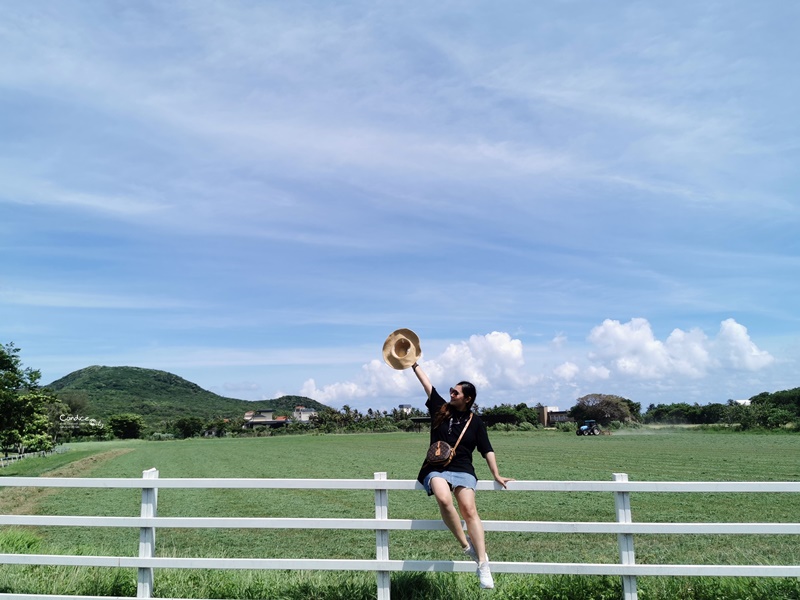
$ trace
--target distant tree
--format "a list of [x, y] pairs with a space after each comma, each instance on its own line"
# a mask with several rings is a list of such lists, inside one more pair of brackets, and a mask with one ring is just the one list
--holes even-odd
[[116, 437], [122, 439], [135, 439], [140, 438], [144, 427], [144, 421], [140, 415], [132, 414], [121, 414], [111, 416], [109, 420], [109, 426]]
[[393, 408], [391, 413], [387, 413], [389, 417], [396, 422], [410, 419], [412, 417], [423, 417], [427, 416], [427, 412], [423, 412], [423, 411], [417, 408], [412, 407], [409, 412], [398, 408]]
[[791, 411], [766, 402], [747, 405], [739, 404], [730, 399], [725, 410], [724, 419], [728, 424], [737, 425], [744, 430], [759, 428], [769, 429], [780, 428], [796, 420], [797, 416]]
[[220, 417], [209, 420], [203, 429], [215, 437], [224, 437], [231, 427], [231, 420]]
[[333, 432], [338, 428], [342, 421], [342, 415], [337, 411], [329, 407], [325, 407], [317, 411], [317, 414], [310, 417], [310, 423], [317, 429], [322, 432]]
[[649, 405], [643, 416], [644, 421], [649, 423], [688, 424], [715, 424], [723, 421], [727, 405], [719, 404], [700, 405], [696, 403], [692, 405], [683, 402], [671, 404]]
[[82, 415], [87, 412], [89, 405], [88, 397], [86, 392], [81, 390], [60, 390], [57, 394], [60, 401], [66, 405], [68, 412], [72, 415]]
[[69, 414], [69, 407], [56, 395], [47, 390], [40, 390], [36, 392], [43, 395], [41, 401], [47, 417], [47, 433], [54, 444], [58, 444], [64, 430], [62, 418]]
[[705, 405], [699, 406], [698, 424], [713, 424], [720, 423], [724, 417], [725, 405], [718, 403], [713, 403]]
[[12, 343], [0, 346], [0, 448], [6, 455], [11, 449], [19, 453], [52, 449], [54, 442], [49, 432], [51, 422], [48, 418], [48, 404], [56, 402], [56, 398], [50, 392], [39, 387], [40, 371], [29, 368], [23, 368], [18, 349]]
[[492, 417], [492, 422], [519, 425], [523, 423], [528, 423], [535, 424], [539, 423], [539, 414], [537, 408], [528, 407], [526, 403], [519, 403], [515, 405], [507, 404], [503, 404], [489, 408], [483, 408], [479, 414]]
[[637, 420], [641, 419], [641, 403], [635, 402], [630, 400], [623, 397], [617, 397], [628, 406], [632, 419]]
[[788, 411], [796, 416], [800, 416], [800, 388], [794, 388], [794, 389], [779, 391], [773, 393], [763, 392], [749, 399], [751, 406], [756, 405], [768, 405]]
[[578, 399], [575, 405], [569, 411], [569, 415], [579, 423], [585, 420], [596, 420], [599, 424], [607, 425], [613, 421], [625, 422], [632, 420], [630, 401], [619, 396], [603, 394], [589, 394]]
[[479, 415], [483, 416], [492, 417], [492, 421], [495, 423], [511, 423], [515, 424], [519, 422], [519, 417], [515, 408], [509, 404], [502, 404], [497, 406], [482, 408]]
[[198, 435], [205, 430], [205, 422], [200, 417], [183, 417], [176, 420], [174, 424], [175, 433], [180, 437], [185, 438], [190, 438]]

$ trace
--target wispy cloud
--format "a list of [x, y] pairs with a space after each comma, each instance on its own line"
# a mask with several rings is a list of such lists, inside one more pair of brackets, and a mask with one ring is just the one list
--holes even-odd
[[43, 180], [31, 174], [22, 178], [19, 173], [12, 173], [6, 170], [3, 176], [6, 183], [0, 198], [0, 202], [40, 205], [96, 212], [119, 218], [136, 217], [161, 212], [168, 208], [167, 204], [143, 197], [121, 196], [116, 193], [102, 194], [66, 189], [55, 183]]
[[84, 309], [138, 310], [147, 309], [170, 310], [184, 309], [198, 304], [185, 299], [181, 300], [143, 296], [136, 294], [107, 294], [71, 289], [42, 289], [30, 288], [22, 289], [8, 284], [4, 285], [0, 284], [0, 304], [4, 304], [37, 307]]

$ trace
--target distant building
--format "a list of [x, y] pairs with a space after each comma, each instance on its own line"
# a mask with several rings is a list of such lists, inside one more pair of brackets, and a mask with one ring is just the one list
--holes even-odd
[[296, 406], [293, 413], [293, 420], [303, 422], [308, 422], [311, 417], [317, 416], [317, 411], [313, 409], [307, 408], [303, 406]]
[[406, 414], [410, 414], [412, 411], [412, 405], [408, 404], [402, 404], [398, 406], [399, 410]]
[[735, 403], [742, 406], [750, 406], [752, 402], [748, 399], [743, 399], [741, 400], [734, 400]]
[[570, 422], [574, 420], [568, 416], [568, 411], [560, 411], [559, 407], [537, 406], [539, 422], [543, 427], [550, 427], [554, 426], [558, 423]]
[[249, 411], [245, 413], [244, 418], [245, 422], [242, 428], [252, 428], [260, 425], [263, 426], [270, 425], [275, 421], [274, 416], [274, 410], [259, 410], [257, 411]]

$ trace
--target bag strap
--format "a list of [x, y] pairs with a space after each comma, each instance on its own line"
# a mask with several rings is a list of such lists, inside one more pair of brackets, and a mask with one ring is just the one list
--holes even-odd
[[457, 448], [467, 429], [473, 417], [473, 413], [471, 412], [470, 411], [470, 416], [461, 433], [454, 447], [453, 448], [453, 456], [455, 456], [455, 453]]

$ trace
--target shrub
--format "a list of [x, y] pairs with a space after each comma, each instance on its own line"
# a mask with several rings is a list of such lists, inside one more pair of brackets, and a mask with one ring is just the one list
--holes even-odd
[[507, 432], [512, 431], [517, 431], [518, 429], [517, 425], [510, 423], [497, 423], [487, 428], [491, 431]]
[[139, 438], [144, 427], [144, 421], [140, 415], [127, 413], [127, 414], [112, 415], [109, 420], [109, 425], [113, 433], [117, 438], [124, 439], [134, 439]]

